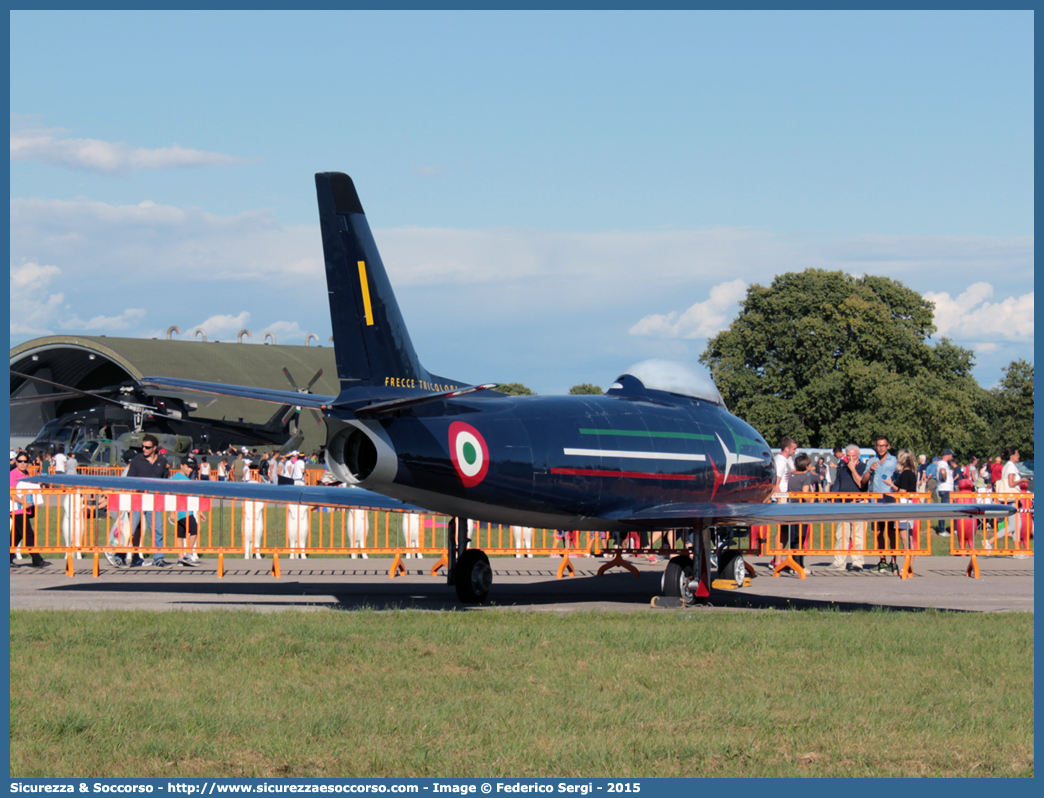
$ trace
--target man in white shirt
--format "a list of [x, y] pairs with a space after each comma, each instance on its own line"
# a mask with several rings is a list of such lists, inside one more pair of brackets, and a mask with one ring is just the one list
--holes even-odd
[[[795, 469], [793, 457], [798, 447], [796, 440], [786, 435], [782, 440], [779, 453], [775, 455], [774, 462], [776, 481], [775, 492], [785, 494], [788, 490], [789, 476]], [[783, 541], [790, 541], [790, 525], [780, 525], [779, 530], [780, 536]], [[783, 561], [782, 557], [778, 555], [773, 557], [771, 565], [773, 569]], [[786, 502], [785, 497], [780, 497], [779, 502]]]
[[[244, 547], [244, 559], [250, 559], [252, 555], [257, 559], [262, 559], [263, 555], [256, 551], [262, 546], [264, 526], [264, 502], [258, 501], [244, 501], [242, 510], [243, 516], [242, 523]], [[253, 473], [249, 467], [249, 461], [244, 467], [242, 481], [246, 483], [255, 481]]]
[[[307, 544], [310, 528], [310, 514], [308, 506], [299, 504], [288, 504], [287, 509], [287, 531], [290, 550], [289, 558], [307, 559], [304, 549]], [[291, 484], [303, 486], [305, 466], [304, 461], [299, 452], [292, 451], [281, 472], [280, 484]]]
[[[950, 503], [950, 495], [954, 488], [954, 470], [952, 462], [954, 455], [951, 449], [946, 449], [943, 453], [941, 461], [937, 465], [937, 479], [938, 485], [937, 490], [939, 497], [939, 503]], [[936, 533], [942, 537], [950, 537], [947, 523], [941, 520], [936, 523]]]
[[53, 458], [54, 470], [53, 468], [55, 474], [65, 474], [67, 470], [67, 458], [64, 452], [64, 446], [60, 445], [59, 446], [56, 453]]

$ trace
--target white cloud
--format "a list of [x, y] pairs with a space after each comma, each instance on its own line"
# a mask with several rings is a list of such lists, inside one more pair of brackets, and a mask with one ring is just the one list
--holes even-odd
[[1018, 296], [1010, 296], [999, 302], [987, 302], [994, 294], [994, 286], [985, 282], [976, 282], [955, 298], [946, 292], [925, 292], [923, 296], [935, 304], [935, 319], [938, 337], [946, 336], [963, 341], [974, 339], [1032, 341], [1034, 330], [1034, 291]]
[[10, 268], [10, 336], [30, 337], [49, 334], [60, 315], [63, 307], [64, 297], [63, 293], [51, 293], [51, 282], [61, 274], [60, 268], [53, 265], [43, 265], [33, 262], [26, 262]]
[[123, 330], [131, 328], [145, 317], [146, 313], [145, 309], [127, 309], [124, 313], [111, 317], [100, 315], [94, 317], [87, 321], [82, 320], [75, 315], [68, 320], [60, 324], [63, 329], [76, 329], [96, 331], [102, 331]]
[[654, 314], [646, 316], [628, 330], [631, 335], [665, 338], [683, 338], [687, 339], [708, 338], [725, 328], [737, 307], [746, 294], [747, 284], [741, 278], [728, 282], [722, 283], [711, 288], [708, 299], [694, 304], [683, 313], [672, 311], [666, 315]]
[[11, 253], [22, 253], [26, 259], [60, 261], [67, 279], [96, 278], [98, 273], [117, 274], [125, 286], [162, 279], [254, 281], [271, 278], [321, 278], [324, 268], [317, 226], [284, 227], [266, 210], [249, 211], [232, 216], [218, 216], [193, 207], [182, 208], [145, 201], [135, 205], [111, 205], [103, 202], [26, 199], [11, 199]]
[[175, 145], [153, 149], [131, 146], [122, 142], [109, 142], [93, 139], [65, 138], [66, 130], [27, 127], [12, 120], [10, 143], [10, 161], [34, 161], [77, 170], [111, 174], [118, 174], [140, 169], [166, 169], [192, 167], [216, 167], [250, 163], [255, 161], [219, 153], [201, 151]]
[[[196, 330], [203, 330], [208, 340], [226, 340], [237, 336], [240, 331], [247, 328], [251, 317], [251, 313], [245, 310], [234, 316], [227, 314], [221, 314], [213, 315], [199, 323], [183, 329], [183, 337], [196, 336]], [[244, 340], [248, 340], [244, 335]]]
[[[775, 275], [811, 267], [890, 276], [917, 290], [962, 303], [974, 324], [957, 324], [950, 336], [966, 333], [977, 342], [991, 342], [991, 324], [1001, 317], [1021, 333], [990, 353], [976, 346], [981, 364], [1032, 356], [1033, 238], [862, 236], [829, 239], [732, 228], [589, 233], [567, 233], [515, 228], [480, 229], [399, 228], [373, 230], [415, 347], [426, 366], [456, 379], [522, 381], [543, 392], [551, 385], [609, 381], [630, 363], [657, 356], [694, 361], [702, 351], [701, 339], [727, 324], [746, 285], [770, 283]], [[134, 205], [15, 198], [10, 201], [12, 278], [12, 343], [61, 328], [59, 321], [75, 318], [130, 324], [122, 334], [160, 338], [170, 324], [180, 326], [184, 340], [200, 325], [211, 340], [233, 340], [240, 329], [249, 328], [258, 344], [270, 330], [281, 344], [302, 344], [310, 332], [326, 347], [330, 331], [323, 253], [317, 225], [286, 226], [264, 208], [227, 216], [146, 201]], [[995, 296], [1012, 298], [995, 302], [979, 288], [960, 298], [987, 274]], [[147, 316], [135, 321], [126, 308], [148, 308]]]

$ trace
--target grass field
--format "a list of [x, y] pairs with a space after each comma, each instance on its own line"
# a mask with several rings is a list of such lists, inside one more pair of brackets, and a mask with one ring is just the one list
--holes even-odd
[[1033, 615], [1025, 614], [774, 612], [704, 612], [555, 615], [505, 612], [193, 613], [12, 611], [11, 616], [11, 777], [384, 776], [524, 777], [777, 776], [1033, 776]]

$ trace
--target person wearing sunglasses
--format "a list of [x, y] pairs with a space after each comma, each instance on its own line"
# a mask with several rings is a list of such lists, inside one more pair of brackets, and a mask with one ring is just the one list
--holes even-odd
[[[126, 476], [162, 479], [168, 479], [170, 475], [169, 465], [165, 457], [160, 454], [159, 441], [155, 436], [148, 434], [143, 436], [142, 451], [130, 461]], [[169, 566], [161, 549], [164, 544], [164, 530], [162, 513], [155, 511], [132, 511], [131, 519], [132, 545], [136, 548], [141, 545], [142, 537], [141, 525], [145, 525], [145, 535], [151, 527], [154, 536], [153, 543], [157, 550], [153, 555], [153, 565], [159, 567]], [[144, 565], [144, 560], [135, 552], [129, 566], [136, 567]], [[120, 554], [115, 558], [118, 565], [126, 562], [126, 554]]]
[[[27, 481], [29, 464], [29, 456], [25, 451], [18, 451], [14, 460], [15, 469], [11, 471], [10, 486], [12, 490], [10, 501], [11, 520], [14, 533], [12, 546], [16, 547], [24, 543], [27, 548], [35, 547], [35, 534], [32, 524], [34, 509], [32, 494], [27, 491], [35, 485]], [[38, 552], [31, 552], [31, 565], [38, 568], [50, 565]], [[16, 563], [13, 551], [10, 556], [12, 567]]]

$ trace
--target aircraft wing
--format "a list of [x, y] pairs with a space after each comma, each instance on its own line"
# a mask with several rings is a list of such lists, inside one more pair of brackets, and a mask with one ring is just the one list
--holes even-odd
[[250, 482], [225, 482], [121, 477], [65, 475], [40, 475], [30, 478], [34, 484], [81, 487], [102, 491], [133, 491], [146, 493], [197, 496], [222, 499], [283, 502], [297, 504], [379, 510], [393, 510], [415, 512], [431, 512], [423, 508], [408, 504], [389, 497], [359, 488], [319, 486], [274, 485]]
[[139, 382], [145, 386], [190, 391], [202, 393], [232, 396], [279, 404], [319, 409], [332, 404], [337, 397], [316, 394], [200, 381], [184, 379], [151, 376], [142, 378]]
[[1015, 513], [1016, 507], [1005, 504], [847, 503], [796, 502], [792, 503], [741, 503], [719, 504], [710, 503], [668, 504], [618, 516], [614, 520], [654, 528], [673, 528], [686, 526], [697, 520], [706, 525], [734, 525], [743, 526], [775, 524], [850, 522], [857, 521], [869, 522], [905, 520], [947, 520], [965, 518], [1001, 518]]

